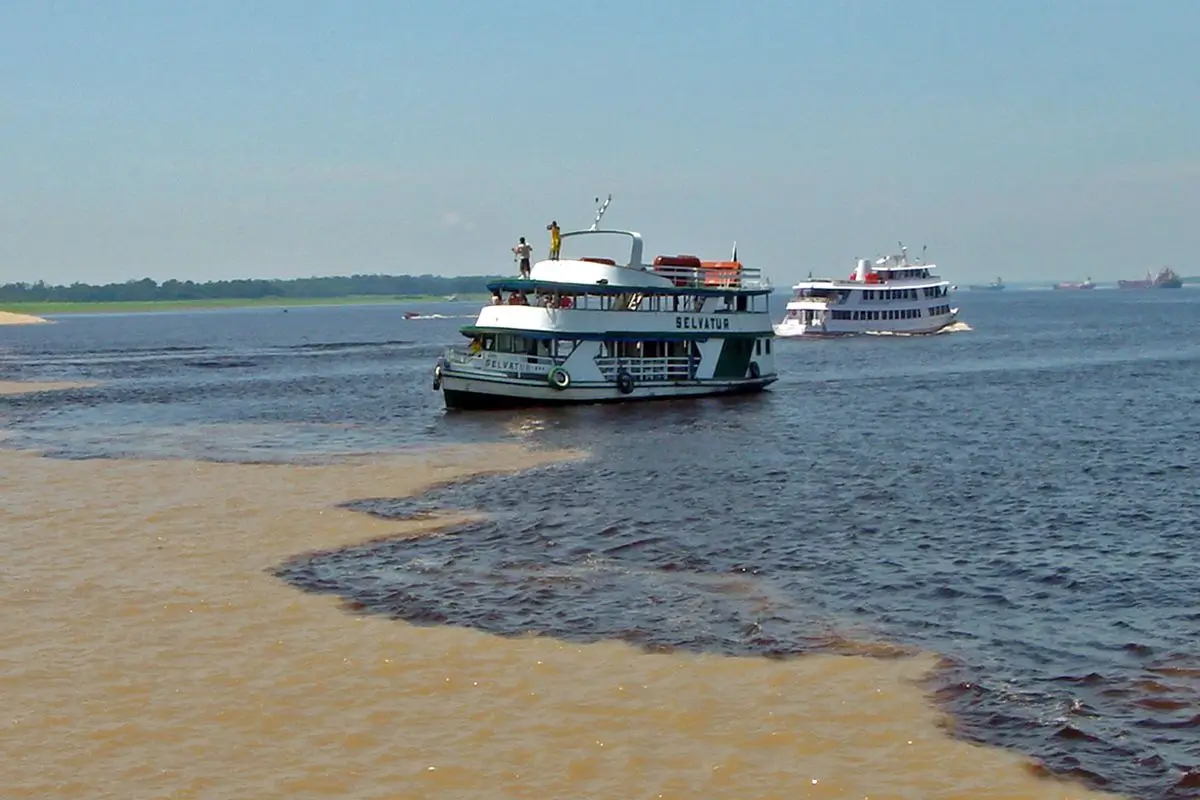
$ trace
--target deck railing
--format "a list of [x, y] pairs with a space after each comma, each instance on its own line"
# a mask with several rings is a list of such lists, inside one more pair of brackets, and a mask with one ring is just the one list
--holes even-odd
[[770, 281], [763, 276], [761, 269], [747, 268], [672, 266], [654, 266], [646, 268], [657, 274], [671, 279], [676, 286], [690, 288], [763, 289], [770, 289]]
[[663, 357], [647, 358], [625, 357], [596, 357], [595, 362], [604, 380], [615, 380], [620, 370], [625, 369], [635, 381], [654, 380], [687, 380], [692, 378], [691, 363], [687, 356], [680, 357]]

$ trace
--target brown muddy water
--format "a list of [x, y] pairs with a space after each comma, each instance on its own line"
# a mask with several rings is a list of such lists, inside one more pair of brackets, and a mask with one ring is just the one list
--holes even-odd
[[934, 663], [933, 656], [891, 658], [815, 655], [784, 661], [703, 655], [649, 654], [619, 642], [576, 646], [545, 637], [503, 638], [461, 628], [429, 628], [348, 613], [332, 598], [303, 594], [269, 575], [269, 567], [295, 554], [387, 537], [425, 536], [455, 519], [388, 522], [337, 505], [376, 496], [400, 497], [483, 470], [516, 470], [571, 456], [496, 444], [321, 466], [204, 463], [184, 460], [56, 460], [29, 453], [0, 453], [4, 505], [0, 693], [5, 698], [0, 773], [5, 798], [295, 798], [544, 797], [1083, 798], [1103, 795], [1037, 776], [1018, 755], [952, 740], [917, 682]]
[[475, 306], [431, 303], [428, 318], [404, 320], [400, 306], [59, 317], [50, 325], [5, 326], [0, 335], [0, 589], [6, 612], [0, 625], [0, 798], [784, 797], [1049, 798], [1115, 796], [1179, 800], [1200, 794], [1200, 548], [1194, 424], [1200, 360], [1200, 293], [1028, 293], [962, 299], [971, 331], [944, 336], [779, 344], [780, 384], [752, 399], [448, 415], [429, 386], [431, 364]]

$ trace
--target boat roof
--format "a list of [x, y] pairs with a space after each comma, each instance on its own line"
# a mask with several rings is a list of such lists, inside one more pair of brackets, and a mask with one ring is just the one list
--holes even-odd
[[653, 341], [704, 340], [715, 337], [722, 338], [759, 338], [772, 335], [769, 330], [755, 331], [679, 330], [661, 331], [573, 331], [560, 329], [550, 330], [469, 325], [460, 327], [460, 332], [468, 338], [488, 334], [507, 334], [535, 339], [560, 340], [633, 341]]
[[[488, 285], [490, 291], [536, 291], [607, 295], [622, 294], [635, 291], [645, 294], [722, 296], [731, 294], [752, 295], [770, 294], [773, 290], [760, 269], [744, 267], [737, 259], [735, 243], [732, 260], [704, 262], [693, 256], [686, 257], [700, 263], [690, 265], [645, 263], [643, 259], [644, 245], [642, 235], [637, 231], [597, 227], [607, 202], [589, 229], [561, 232], [561, 240], [591, 236], [621, 236], [631, 240], [628, 261], [622, 265], [614, 260], [585, 257], [541, 260], [532, 266], [529, 278], [512, 277], [493, 282]], [[680, 256], [664, 256], [676, 263]]]
[[874, 290], [892, 288], [920, 288], [924, 286], [933, 286], [950, 283], [946, 279], [933, 276], [923, 278], [870, 282], [840, 279], [812, 279], [799, 282], [793, 285], [792, 289], [797, 290], [809, 288], [814, 289], [859, 290]]
[[[494, 292], [530, 292], [603, 295], [608, 296], [635, 293], [646, 295], [713, 296], [738, 295], [770, 295], [773, 290], [768, 287], [749, 288], [713, 286], [678, 287], [673, 285], [655, 285], [607, 284], [530, 279], [513, 277], [487, 283], [488, 290]], [[624, 266], [617, 269], [630, 269]]]

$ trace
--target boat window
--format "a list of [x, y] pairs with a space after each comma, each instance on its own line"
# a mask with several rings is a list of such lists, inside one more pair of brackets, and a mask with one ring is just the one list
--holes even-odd
[[766, 354], [770, 355], [772, 350], [772, 343], [770, 338], [765, 341], [765, 350]]
[[755, 356], [762, 356], [762, 339], [755, 339]]

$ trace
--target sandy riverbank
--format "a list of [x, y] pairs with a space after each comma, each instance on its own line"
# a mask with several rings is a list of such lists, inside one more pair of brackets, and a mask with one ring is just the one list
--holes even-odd
[[90, 388], [98, 384], [87, 382], [28, 382], [0, 380], [0, 396], [9, 396], [51, 391], [57, 391], [80, 388]]
[[0, 325], [17, 325], [40, 324], [51, 324], [51, 321], [38, 316], [2, 311], [0, 311]]
[[405, 496], [482, 471], [514, 471], [569, 456], [502, 445], [454, 448], [322, 466], [220, 464], [188, 461], [62, 460], [0, 450], [5, 515], [0, 540], [5, 557], [0, 595], [7, 611], [0, 619], [0, 695], [5, 698], [0, 776], [7, 797], [401, 798], [752, 798], [1097, 798], [1105, 795], [1037, 777], [1017, 754], [955, 741], [939, 725], [940, 717], [915, 683], [936, 659], [813, 656], [787, 661], [678, 654], [650, 656], [619, 642], [580, 646], [545, 638], [502, 639], [475, 631], [356, 616], [330, 597], [305, 594], [273, 578], [267, 570], [292, 555], [387, 536], [427, 536], [454, 519], [390, 522], [336, 507], [350, 499]]

